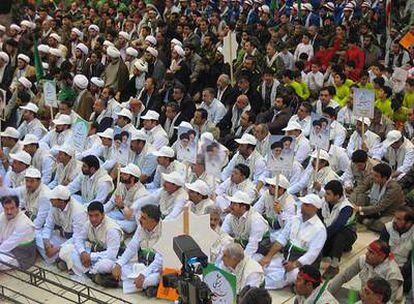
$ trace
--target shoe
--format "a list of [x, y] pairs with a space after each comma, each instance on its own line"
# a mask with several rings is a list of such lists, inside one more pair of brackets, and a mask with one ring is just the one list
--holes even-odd
[[157, 294], [157, 290], [159, 289], [155, 286], [151, 286], [143, 290], [144, 293], [147, 297], [152, 298], [156, 296]]
[[62, 261], [64, 260], [59, 259], [56, 261], [56, 265], [59, 270], [64, 271], [68, 271], [68, 268], [66, 262]]
[[92, 277], [92, 281], [96, 284], [104, 287], [111, 288], [115, 288], [119, 286], [119, 282], [114, 279], [111, 274], [97, 274]]
[[335, 277], [339, 272], [339, 267], [328, 266], [323, 275], [323, 277], [325, 280], [329, 280]]

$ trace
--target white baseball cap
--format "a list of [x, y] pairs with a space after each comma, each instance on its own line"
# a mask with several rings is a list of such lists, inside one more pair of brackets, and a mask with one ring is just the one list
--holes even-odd
[[153, 155], [157, 157], [166, 157], [173, 158], [175, 156], [175, 152], [174, 151], [171, 147], [167, 146], [163, 146], [160, 150], [152, 152]]
[[33, 167], [30, 167], [26, 169], [25, 174], [25, 178], [35, 178], [40, 179], [41, 177], [41, 172], [37, 169]]
[[113, 139], [114, 135], [114, 130], [112, 128], [108, 128], [106, 129], [102, 132], [97, 132], [97, 135], [100, 137], [106, 138]]
[[137, 130], [133, 132], [132, 131], [131, 137], [131, 141], [135, 140], [139, 140], [146, 141], [148, 139], [148, 135], [144, 131], [140, 129], [141, 130]]
[[65, 114], [60, 114], [58, 118], [55, 118], [52, 122], [56, 125], [70, 125], [71, 123], [71, 118], [70, 116]]
[[70, 156], [73, 156], [75, 153], [75, 149], [71, 146], [68, 144], [63, 144], [65, 145], [57, 146], [56, 149], [58, 151], [59, 153], [59, 151], [64, 153]]
[[122, 107], [121, 111], [116, 113], [117, 116], [121, 116], [129, 118], [131, 120], [132, 120], [132, 116], [133, 118], [131, 111], [129, 109], [123, 108]]
[[178, 186], [184, 186], [184, 175], [176, 171], [174, 171], [168, 174], [166, 173], [162, 173], [162, 176], [163, 180], [174, 184]]
[[31, 161], [31, 155], [24, 151], [20, 151], [18, 152], [13, 154], [13, 153], [10, 154], [10, 158], [14, 160], [19, 161], [27, 165], [30, 165]]
[[20, 109], [27, 110], [32, 112], [37, 113], [39, 109], [38, 106], [31, 102], [28, 103], [24, 106], [20, 106]]
[[210, 193], [210, 189], [206, 182], [200, 179], [197, 179], [195, 182], [191, 183], [185, 183], [185, 187], [188, 189], [198, 193], [204, 196], [211, 194]]
[[180, 127], [185, 128], [192, 130], [194, 130], [193, 126], [188, 122], [184, 121], [182, 121], [179, 125], [179, 126], [174, 128], [179, 129]]
[[369, 127], [371, 123], [371, 120], [369, 118], [365, 117], [362, 119], [362, 117], [358, 117], [357, 120], [358, 121], [362, 122]]
[[283, 127], [282, 131], [288, 131], [301, 130], [302, 128], [302, 127], [298, 122], [294, 121], [289, 121], [288, 125], [284, 128]]
[[21, 142], [22, 145], [24, 146], [37, 143], [39, 142], [39, 139], [33, 134], [26, 134], [24, 138]]
[[[319, 155], [319, 159], [321, 159], [325, 160], [329, 162], [329, 157], [330, 159], [329, 153], [322, 149], [320, 149]], [[312, 152], [311, 157], [316, 159], [317, 157], [317, 150], [316, 150]]]
[[386, 136], [386, 138], [383, 142], [384, 147], [388, 147], [387, 148], [393, 144], [394, 143], [401, 139], [403, 136], [401, 132], [397, 130], [393, 130], [389, 132], [388, 132]]
[[156, 112], [152, 110], [148, 110], [146, 114], [140, 118], [143, 120], [156, 120], [158, 121], [159, 119], [159, 115], [160, 117], [159, 113]]
[[252, 199], [248, 194], [242, 191], [238, 191], [232, 196], [227, 196], [226, 194], [226, 198], [231, 202], [235, 203], [239, 203], [249, 205], [251, 205], [253, 200]]
[[[282, 188], [287, 189], [290, 187], [290, 183], [288, 180], [284, 175], [280, 174], [279, 173], [279, 177], [278, 186]], [[270, 185], [276, 186], [277, 178], [275, 177], [271, 177], [273, 178], [265, 178], [265, 182]]]
[[132, 163], [129, 163], [128, 165], [120, 169], [120, 172], [123, 173], [135, 176], [136, 178], [140, 178], [141, 174], [141, 172], [140, 168], [136, 165]]
[[246, 133], [239, 139], [235, 139], [235, 142], [239, 144], [246, 144], [255, 145], [257, 144], [257, 140], [253, 135]]
[[308, 194], [304, 197], [299, 197], [299, 200], [304, 203], [306, 204], [310, 204], [314, 206], [319, 209], [321, 208], [323, 203], [319, 196], [315, 194]]
[[1, 137], [6, 137], [13, 138], [17, 139], [20, 138], [20, 132], [16, 129], [12, 127], [7, 127], [4, 132], [2, 132], [0, 133]]
[[58, 185], [52, 190], [51, 191], [49, 197], [50, 199], [69, 200], [70, 198], [70, 192], [67, 187], [62, 185]]

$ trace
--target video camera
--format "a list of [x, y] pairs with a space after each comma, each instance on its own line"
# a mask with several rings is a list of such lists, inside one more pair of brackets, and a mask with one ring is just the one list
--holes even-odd
[[202, 274], [202, 268], [206, 267], [208, 263], [208, 257], [203, 253], [198, 245], [191, 236], [186, 235], [182, 235], [173, 238], [173, 249], [182, 264], [181, 275], [173, 274], [168, 274], [163, 276], [163, 286], [177, 289], [180, 303], [185, 304], [204, 304], [211, 303], [211, 292], [207, 284], [203, 282], [197, 274]]

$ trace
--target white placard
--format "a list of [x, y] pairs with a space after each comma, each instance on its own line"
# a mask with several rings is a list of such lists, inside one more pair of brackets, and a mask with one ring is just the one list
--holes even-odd
[[362, 89], [355, 89], [354, 91], [353, 104], [353, 116], [358, 117], [366, 117], [372, 119], [374, 116], [375, 97], [375, 93], [374, 90]]
[[320, 148], [326, 151], [330, 150], [329, 149], [330, 143], [330, 120], [317, 114], [313, 113], [312, 112], [312, 117], [310, 137], [310, 144], [315, 148]]
[[178, 136], [177, 141], [173, 144], [172, 148], [175, 150], [177, 159], [182, 162], [192, 163], [194, 164], [196, 162], [198, 142], [198, 136], [196, 132], [192, 129], [185, 127], [179, 126], [178, 131]]
[[88, 135], [89, 129], [89, 123], [85, 120], [81, 118], [78, 118], [74, 124], [72, 126], [73, 133], [72, 138], [72, 143], [76, 151], [81, 152], [84, 148], [85, 142]]
[[56, 85], [55, 81], [51, 80], [44, 80], [43, 86], [43, 90], [44, 98], [45, 105], [51, 107], [56, 108], [58, 107], [56, 89]]

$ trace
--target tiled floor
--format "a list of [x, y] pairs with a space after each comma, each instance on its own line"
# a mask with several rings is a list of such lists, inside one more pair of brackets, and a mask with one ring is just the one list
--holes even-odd
[[[0, 274], [0, 284], [13, 289], [26, 295], [28, 295], [42, 303], [53, 303], [64, 304], [69, 302], [33, 286], [21, 282], [4, 274]], [[342, 268], [349, 264], [358, 256], [364, 252], [367, 245], [373, 240], [377, 238], [376, 234], [362, 230], [358, 234], [358, 239], [351, 252], [345, 255], [342, 261], [341, 266]], [[93, 286], [99, 289], [130, 302], [135, 303], [167, 303], [169, 302], [155, 299], [149, 299], [144, 296], [138, 294], [124, 295], [121, 288], [115, 289], [105, 289], [98, 286], [88, 280], [84, 280], [86, 284]], [[294, 296], [288, 289], [283, 289], [285, 290], [271, 291], [273, 303], [278, 304], [286, 303], [287, 304], [292, 304]], [[61, 273], [53, 266], [48, 268], [59, 273]], [[39, 266], [44, 267], [44, 263], [39, 260]], [[16, 299], [19, 300], [18, 296]]]

